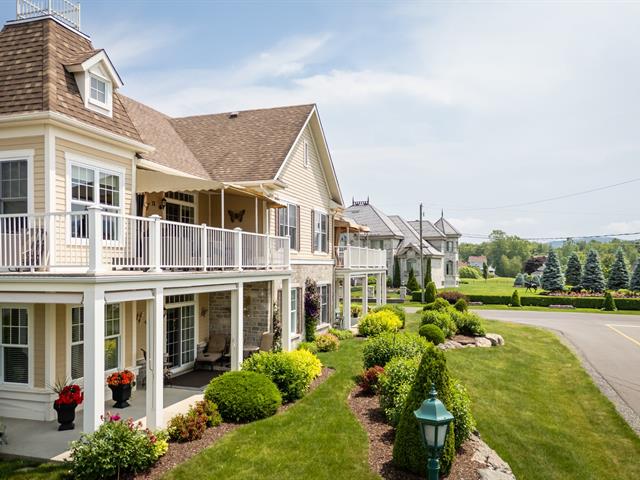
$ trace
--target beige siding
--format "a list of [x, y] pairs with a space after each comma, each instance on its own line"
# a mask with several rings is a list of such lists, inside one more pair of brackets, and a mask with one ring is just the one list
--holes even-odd
[[[251, 232], [256, 232], [256, 208], [255, 197], [246, 196], [229, 193], [225, 193], [224, 216], [224, 228], [229, 229], [240, 228], [244, 231]], [[221, 204], [221, 196], [219, 192], [214, 192], [211, 196], [209, 216], [208, 224], [215, 227], [220, 227], [222, 224], [221, 217], [222, 213]], [[262, 200], [258, 200], [258, 232], [264, 232], [263, 209], [263, 205]], [[238, 220], [235, 216], [232, 222], [229, 211], [242, 216], [242, 220]]]
[[34, 189], [33, 194], [34, 212], [39, 213], [44, 212], [45, 199], [44, 172], [44, 136], [35, 136], [33, 137], [20, 137], [9, 139], [0, 139], [0, 151], [15, 150], [34, 150], [33, 166], [34, 172], [33, 185]]
[[[300, 208], [300, 244], [298, 252], [292, 252], [292, 258], [310, 258], [319, 259], [332, 257], [333, 231], [333, 221], [330, 214], [328, 229], [329, 239], [329, 254], [314, 254], [313, 249], [313, 238], [312, 211], [316, 209], [329, 213], [331, 202], [330, 194], [320, 160], [317, 147], [310, 130], [310, 126], [307, 126], [294, 148], [290, 157], [280, 177], [287, 185], [281, 194], [282, 198], [297, 204]], [[304, 146], [305, 140], [309, 146], [309, 161], [308, 166], [304, 166]], [[271, 212], [272, 233], [275, 233], [275, 212]]]
[[34, 380], [33, 385], [37, 388], [45, 388], [45, 382], [44, 378], [45, 366], [45, 304], [36, 304], [34, 307], [34, 317], [33, 321], [34, 331], [34, 349], [33, 353], [34, 357]]

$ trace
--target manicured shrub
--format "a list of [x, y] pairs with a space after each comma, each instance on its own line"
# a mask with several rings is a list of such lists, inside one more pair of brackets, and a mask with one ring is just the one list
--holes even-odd
[[564, 290], [564, 279], [558, 257], [554, 250], [551, 248], [541, 279], [541, 285], [544, 290], [554, 292]]
[[306, 391], [314, 377], [310, 377], [307, 367], [299, 360], [307, 356], [310, 358], [316, 358], [313, 354], [305, 350], [299, 350], [292, 352], [261, 352], [253, 355], [243, 362], [242, 369], [245, 371], [255, 372], [266, 376], [276, 385], [282, 396], [282, 400], [289, 403], [302, 397]]
[[478, 279], [482, 278], [482, 275], [479, 269], [469, 266], [464, 266], [459, 268], [459, 276], [460, 278], [469, 279]]
[[[423, 312], [420, 325], [433, 324], [439, 327], [447, 339], [456, 334], [457, 329], [453, 319], [452, 318], [452, 312], [458, 312], [450, 308], [445, 311], [428, 310]], [[460, 315], [463, 315], [459, 312]]]
[[297, 350], [305, 350], [310, 352], [314, 354], [318, 353], [318, 348], [315, 342], [300, 342], [297, 347]]
[[456, 451], [460, 448], [463, 443], [469, 438], [476, 428], [476, 423], [471, 411], [471, 400], [465, 387], [457, 380], [452, 378], [450, 385], [451, 398], [450, 411], [454, 417], [455, 441], [455, 447]]
[[629, 288], [629, 274], [623, 250], [619, 248], [616, 253], [615, 261], [611, 267], [609, 275], [607, 287], [611, 290], [625, 289]]
[[450, 307], [450, 303], [446, 300], [441, 298], [437, 298], [434, 302], [426, 304], [423, 308], [424, 311], [432, 310], [439, 311], [447, 311]]
[[312, 381], [322, 374], [322, 363], [318, 357], [311, 352], [304, 350], [298, 350], [287, 353], [292, 360], [297, 369], [298, 369], [304, 373], [306, 386], [305, 387], [305, 393]]
[[380, 394], [380, 405], [384, 412], [387, 419], [391, 425], [396, 426], [405, 403], [414, 381], [421, 360], [421, 356], [409, 357], [394, 357], [388, 363], [378, 381], [378, 390]]
[[445, 342], [445, 336], [441, 328], [434, 324], [424, 324], [419, 329], [419, 335], [435, 345], [438, 345]]
[[325, 333], [317, 336], [315, 342], [319, 352], [329, 352], [338, 350], [340, 342], [338, 338], [334, 335], [329, 333]]
[[222, 419], [216, 404], [204, 398], [203, 400], [196, 402], [194, 406], [192, 407], [197, 413], [202, 414], [206, 417], [206, 426], [209, 428], [217, 426], [222, 423]]
[[383, 310], [367, 314], [358, 324], [358, 331], [361, 336], [374, 336], [386, 332], [396, 332], [402, 327], [402, 323], [399, 317], [393, 311], [387, 310]]
[[188, 412], [184, 414], [178, 414], [171, 418], [167, 426], [167, 430], [170, 440], [177, 442], [188, 442], [201, 439], [207, 427], [208, 418], [203, 410], [197, 410], [191, 407]]
[[380, 366], [376, 365], [363, 371], [358, 377], [358, 383], [365, 393], [372, 393], [376, 390], [379, 378], [382, 373], [384, 373], [384, 368]]
[[480, 316], [472, 312], [467, 312], [461, 313], [454, 310], [451, 314], [452, 321], [454, 322], [457, 333], [470, 336], [482, 336], [486, 334], [486, 331], [484, 327]]
[[630, 289], [635, 292], [640, 291], [640, 260], [636, 262], [630, 284]]
[[214, 378], [205, 389], [205, 398], [217, 404], [222, 418], [227, 422], [248, 422], [268, 417], [274, 415], [282, 403], [282, 397], [276, 386], [266, 375], [250, 371], [233, 371]]
[[415, 273], [412, 267], [411, 267], [409, 271], [408, 278], [406, 285], [407, 289], [412, 292], [416, 291], [420, 289], [420, 286], [416, 278]]
[[406, 319], [406, 315], [405, 308], [399, 305], [395, 304], [386, 304], [380, 305], [372, 309], [372, 312], [377, 312], [387, 310], [394, 312], [398, 316], [402, 323], [402, 328], [404, 328]]
[[582, 273], [582, 265], [580, 261], [579, 257], [575, 251], [569, 257], [565, 274], [566, 284], [574, 286], [579, 286], [581, 281]]
[[454, 306], [455, 309], [460, 312], [466, 312], [468, 309], [468, 303], [466, 299], [465, 298], [461, 298], [456, 301], [456, 302]]
[[411, 300], [414, 302], [422, 302], [422, 290], [420, 289], [416, 290], [411, 292]]
[[315, 341], [315, 336], [316, 328], [318, 324], [320, 316], [320, 296], [317, 284], [314, 280], [309, 278], [305, 281], [304, 302], [305, 337], [306, 341]]
[[450, 305], [454, 305], [460, 299], [467, 299], [467, 296], [461, 292], [456, 290], [443, 290], [437, 294], [437, 297], [446, 300]]
[[524, 287], [525, 285], [525, 277], [523, 273], [518, 273], [514, 281], [514, 287]]
[[329, 332], [335, 336], [340, 340], [346, 340], [352, 338], [353, 338], [354, 334], [351, 330], [347, 330], [331, 328], [330, 327]]
[[[419, 425], [414, 415], [414, 411], [419, 408], [423, 401], [428, 398], [433, 384], [438, 392], [438, 397], [451, 412], [452, 404], [450, 387], [451, 381], [447, 367], [444, 352], [430, 344], [421, 360], [415, 379], [400, 415], [393, 448], [393, 462], [400, 468], [423, 476], [427, 459], [427, 452], [422, 443]], [[441, 473], [445, 475], [449, 473], [455, 454], [455, 423], [447, 435], [441, 458]]]
[[611, 293], [612, 292], [607, 291], [605, 294], [602, 306], [602, 310], [607, 311], [613, 311], [617, 310], [615, 301]]
[[102, 425], [93, 433], [82, 435], [79, 440], [72, 442], [70, 460], [71, 472], [74, 478], [82, 480], [91, 480], [99, 478], [114, 478], [118, 476], [131, 475], [145, 471], [150, 468], [167, 449], [165, 433], [154, 434], [148, 430], [143, 429], [140, 423], [134, 423], [132, 419], [124, 421], [117, 415], [111, 415], [107, 414]]
[[514, 307], [520, 307], [522, 306], [519, 293], [518, 290], [514, 290], [514, 291], [511, 297], [511, 306]]
[[432, 278], [432, 262], [431, 257], [428, 257], [426, 263], [425, 267], [424, 282], [425, 287], [427, 285], [431, 282], [433, 281]]
[[370, 285], [375, 285], [377, 284], [377, 280], [375, 276], [369, 276], [367, 280], [367, 284]]
[[588, 291], [597, 292], [603, 292], [605, 289], [605, 281], [597, 251], [592, 249], [587, 255], [583, 271], [581, 282], [581, 286]]
[[425, 303], [429, 303], [434, 302], [437, 296], [437, 291], [435, 283], [432, 281], [425, 285], [425, 290], [424, 301]]
[[364, 369], [378, 365], [386, 368], [386, 364], [394, 357], [413, 357], [421, 354], [425, 351], [429, 344], [425, 339], [414, 333], [399, 333], [397, 334], [385, 333], [368, 339], [364, 344], [363, 351]]

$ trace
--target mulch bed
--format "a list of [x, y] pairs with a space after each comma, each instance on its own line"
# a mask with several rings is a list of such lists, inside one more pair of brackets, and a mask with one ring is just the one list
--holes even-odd
[[[349, 406], [368, 434], [369, 446], [368, 460], [371, 470], [380, 475], [385, 480], [406, 480], [423, 479], [424, 477], [400, 470], [392, 464], [392, 455], [395, 432], [394, 428], [386, 422], [383, 410], [379, 407], [379, 396], [363, 393], [361, 386], [356, 386], [351, 392], [348, 398]], [[474, 452], [466, 442], [461, 448], [457, 455], [447, 480], [478, 480], [480, 477], [477, 470], [481, 465], [471, 459]]]
[[[223, 423], [220, 425], [206, 430], [202, 438], [191, 442], [178, 443], [170, 442], [168, 452], [162, 457], [158, 461], [150, 470], [134, 477], [137, 480], [146, 480], [159, 479], [168, 471], [191, 458], [210, 446], [214, 444], [224, 436], [241, 426], [243, 424]], [[315, 379], [310, 386], [307, 395], [330, 377], [336, 370], [327, 367], [323, 367], [321, 375]], [[281, 413], [292, 407], [297, 402], [291, 402], [280, 407], [277, 413]]]

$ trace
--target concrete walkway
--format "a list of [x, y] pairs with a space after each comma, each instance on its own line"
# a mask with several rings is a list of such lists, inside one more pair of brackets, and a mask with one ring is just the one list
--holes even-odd
[[548, 312], [505, 310], [474, 310], [486, 319], [500, 320], [543, 327], [555, 331], [570, 344], [582, 360], [586, 369], [601, 389], [613, 402], [618, 410], [637, 433], [640, 434], [640, 316], [569, 312]]

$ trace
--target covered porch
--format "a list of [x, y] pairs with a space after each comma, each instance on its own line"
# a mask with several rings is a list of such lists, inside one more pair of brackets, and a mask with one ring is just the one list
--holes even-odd
[[[342, 305], [342, 328], [347, 329], [355, 327], [358, 323], [361, 317], [367, 314], [368, 308], [372, 300], [376, 306], [385, 304], [387, 301], [387, 292], [386, 285], [387, 277], [386, 270], [379, 270], [371, 272], [367, 271], [359, 271], [348, 269], [336, 269], [336, 286], [335, 290], [336, 298], [336, 305]], [[359, 315], [352, 315], [351, 308], [356, 303], [352, 301], [352, 291], [351, 287], [353, 282], [360, 282], [362, 285], [362, 310]], [[373, 291], [372, 293], [368, 284], [369, 277], [374, 277], [376, 280], [375, 286], [371, 286]]]

